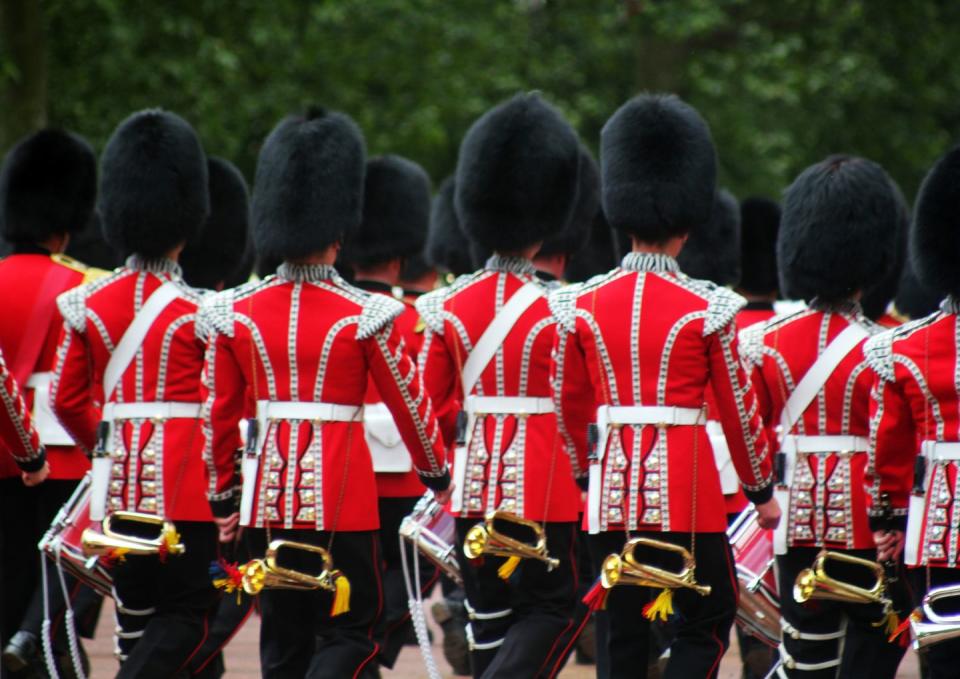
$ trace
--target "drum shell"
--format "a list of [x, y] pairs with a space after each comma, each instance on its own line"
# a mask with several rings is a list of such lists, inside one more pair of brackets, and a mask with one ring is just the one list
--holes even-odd
[[418, 549], [421, 555], [440, 568], [444, 574], [459, 585], [462, 585], [462, 576], [457, 559], [455, 521], [454, 517], [445, 511], [432, 497], [432, 493], [428, 493], [417, 504], [411, 514], [403, 519], [400, 529], [401, 538]]
[[774, 562], [773, 532], [760, 528], [756, 510], [751, 506], [732, 524], [728, 533], [735, 560], [740, 590], [737, 614], [737, 621], [745, 631], [770, 646], [778, 646], [781, 634], [779, 594]]

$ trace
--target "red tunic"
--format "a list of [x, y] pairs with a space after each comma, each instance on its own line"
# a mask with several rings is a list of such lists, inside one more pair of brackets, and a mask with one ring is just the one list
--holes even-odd
[[[378, 497], [421, 497], [426, 489], [413, 468], [406, 472], [375, 472]], [[394, 321], [394, 325], [402, 338], [408, 354], [415, 362], [423, 340], [423, 323], [412, 302], [403, 299], [404, 308], [402, 312]], [[375, 294], [384, 294], [393, 297], [390, 287], [382, 284], [365, 281], [354, 281], [357, 287]], [[383, 403], [371, 377], [364, 400], [365, 404]]]
[[632, 253], [625, 257], [621, 267], [585, 283], [563, 289], [551, 295], [551, 306], [563, 328], [556, 349], [556, 399], [561, 407], [561, 427], [572, 443], [578, 474], [588, 474], [587, 429], [597, 416], [599, 406], [639, 406], [700, 412], [695, 424], [662, 427], [654, 424], [628, 424], [609, 427], [600, 463], [595, 461], [591, 493], [597, 493], [599, 531], [622, 530], [724, 532], [727, 526], [719, 477], [704, 426], [705, 391], [712, 386], [717, 405], [717, 413], [738, 475], [749, 498], [760, 504], [772, 495], [772, 467], [766, 438], [756, 411], [755, 396], [740, 362], [734, 319], [744, 300], [728, 290], [707, 282], [691, 279], [680, 273], [675, 260], [664, 255]]
[[212, 337], [207, 359], [207, 457], [213, 472], [208, 493], [218, 515], [231, 511], [227, 505], [239, 488], [236, 466], [240, 437], [238, 426], [245, 413], [256, 412], [262, 416], [277, 404], [331, 404], [356, 414], [351, 421], [278, 417], [264, 422], [260, 434], [258, 471], [251, 491], [252, 509], [247, 525], [316, 530], [368, 531], [378, 528], [377, 493], [371, 458], [361, 423], [362, 406], [370, 379], [389, 409], [423, 483], [438, 490], [447, 487], [447, 475], [439, 433], [414, 363], [403, 347], [403, 339], [393, 322], [405, 306], [386, 295], [367, 293], [344, 282], [332, 267], [281, 265], [277, 275], [215, 295], [201, 313], [203, 329]]
[[4, 447], [5, 453], [17, 466], [19, 470], [30, 472], [40, 470], [46, 460], [45, 451], [40, 445], [40, 441], [22, 397], [22, 393], [3, 359], [2, 352], [0, 352], [0, 412], [0, 442]]
[[504, 398], [505, 410], [514, 408], [510, 399], [526, 398], [550, 411], [523, 416], [505, 412], [491, 414], [480, 411], [473, 414], [468, 448], [457, 448], [455, 455], [466, 455], [454, 465], [464, 470], [460, 489], [462, 500], [459, 517], [482, 517], [488, 510], [503, 509], [536, 521], [577, 521], [581, 496], [574, 480], [564, 437], [559, 433], [551, 399], [550, 373], [551, 351], [556, 336], [556, 322], [549, 309], [544, 284], [537, 278], [532, 264], [526, 259], [493, 257], [484, 270], [458, 278], [450, 287], [427, 293], [416, 304], [428, 328], [420, 358], [425, 384], [433, 399], [447, 445], [451, 450], [455, 447], [457, 415], [464, 406], [462, 370], [474, 346], [502, 306], [525, 284], [536, 285], [543, 295], [523, 312], [481, 374], [469, 396], [480, 398]]
[[[155, 319], [109, 401], [116, 407], [125, 404], [179, 404], [199, 410], [200, 382], [205, 346], [195, 333], [195, 318], [202, 293], [183, 284], [177, 264], [167, 259], [143, 260], [133, 256], [112, 275], [59, 296], [58, 303], [67, 328], [58, 351], [60, 358], [53, 388], [54, 409], [66, 429], [87, 449], [94, 449], [101, 412], [104, 372], [112, 353], [143, 304], [167, 281], [176, 286], [179, 295]], [[172, 520], [204, 521], [213, 518], [206, 498], [207, 471], [202, 458], [204, 436], [198, 416], [163, 419], [140, 417], [117, 417], [107, 449], [113, 460], [108, 499], [109, 510], [131, 510], [160, 515]]]
[[[33, 248], [30, 253], [14, 254], [0, 261], [0, 295], [3, 299], [3, 313], [0, 319], [0, 349], [6, 358], [9, 367], [24, 388], [23, 396], [31, 412], [35, 412], [41, 405], [34, 402], [34, 381], [38, 378], [49, 381], [55, 366], [57, 346], [63, 331], [63, 321], [56, 308], [56, 299], [59, 294], [95, 278], [99, 272], [61, 255], [52, 255], [39, 248]], [[45, 434], [56, 419], [48, 415], [35, 421], [46, 443], [51, 479], [80, 479], [91, 466], [83, 450], [75, 445], [53, 445]], [[9, 450], [4, 450], [0, 457], [0, 478], [19, 476], [20, 470], [11, 457]], [[41, 343], [33, 365], [21, 365], [29, 352], [28, 345]]]
[[[868, 466], [868, 454], [865, 447], [860, 452], [832, 451], [796, 453], [796, 462], [789, 492], [789, 506], [783, 506], [787, 547], [825, 547], [829, 549], [868, 549], [874, 545], [867, 519], [867, 510], [870, 505], [865, 474]], [[778, 427], [786, 400], [829, 343], [851, 324], [858, 324], [871, 334], [882, 330], [863, 316], [858, 306], [853, 304], [834, 308], [811, 308], [777, 317], [761, 325], [753, 325], [741, 333], [741, 350], [757, 392], [762, 416], [772, 445], [778, 445]], [[865, 443], [869, 428], [868, 406], [871, 377], [859, 346], [845, 356], [799, 419], [791, 433], [806, 437], [827, 436], [861, 437]]]
[[[909, 565], [925, 565], [956, 568], [958, 564], [958, 544], [960, 540], [960, 494], [956, 492], [960, 462], [956, 448], [950, 452], [947, 445], [933, 452], [924, 442], [960, 442], [960, 304], [949, 298], [939, 311], [925, 318], [909, 322], [871, 338], [864, 347], [864, 353], [874, 375], [871, 403], [871, 437], [878, 493], [888, 494], [901, 530], [909, 506], [909, 523], [905, 562]], [[927, 451], [924, 477], [915, 480], [915, 462], [922, 449]], [[920, 492], [910, 492], [914, 486]]]

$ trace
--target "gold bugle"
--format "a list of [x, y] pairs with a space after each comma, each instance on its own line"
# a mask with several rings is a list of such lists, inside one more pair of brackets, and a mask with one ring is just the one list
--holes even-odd
[[[157, 554], [164, 549], [171, 554], [183, 554], [186, 548], [181, 542], [171, 543], [177, 533], [174, 523], [159, 516], [129, 511], [117, 511], [109, 514], [102, 520], [102, 533], [92, 528], [86, 528], [81, 535], [81, 545], [84, 556], [102, 556], [117, 550], [133, 555], [146, 555]], [[159, 534], [154, 538], [146, 538], [124, 534], [116, 530], [113, 525], [114, 520], [124, 521], [159, 527]]]
[[960, 585], [951, 585], [932, 589], [924, 596], [920, 608], [924, 619], [919, 620], [912, 618], [910, 623], [914, 649], [918, 649], [960, 637], [960, 614], [940, 614], [933, 610], [932, 604], [939, 600], [960, 597]]
[[[310, 590], [323, 589], [335, 592], [333, 573], [333, 561], [329, 552], [321, 546], [279, 539], [270, 542], [263, 559], [256, 559], [243, 566], [242, 586], [245, 592], [254, 596], [264, 589], [279, 589]], [[277, 554], [281, 549], [302, 551], [321, 555], [324, 569], [318, 574], [314, 575], [278, 565]]]
[[[545, 563], [548, 571], [560, 565], [558, 559], [550, 557], [547, 551], [546, 536], [543, 528], [539, 523], [524, 518], [512, 513], [498, 510], [486, 514], [484, 522], [477, 524], [470, 529], [465, 537], [463, 549], [465, 556], [469, 559], [475, 559], [485, 554], [499, 556], [536, 559]], [[496, 530], [494, 521], [503, 521], [523, 526], [532, 530], [536, 537], [536, 543], [530, 544], [503, 534]]]
[[[797, 576], [793, 590], [794, 599], [800, 604], [812, 599], [832, 600], [851, 603], [876, 604], [888, 604], [889, 602], [885, 594], [885, 578], [883, 568], [879, 563], [840, 552], [821, 550], [817, 556], [811, 568], [804, 569]], [[868, 589], [839, 580], [826, 574], [825, 565], [829, 560], [860, 566], [869, 570], [875, 578], [874, 586]]]
[[[697, 584], [695, 577], [695, 561], [691, 553], [682, 546], [651, 538], [637, 537], [628, 540], [620, 554], [611, 554], [606, 557], [601, 567], [601, 584], [608, 589], [619, 584], [669, 589], [684, 588], [691, 589], [702, 596], [708, 596], [711, 592], [711, 586]], [[660, 567], [641, 563], [636, 558], [635, 553], [636, 547], [647, 547], [679, 555], [684, 563], [678, 572], [669, 571]]]

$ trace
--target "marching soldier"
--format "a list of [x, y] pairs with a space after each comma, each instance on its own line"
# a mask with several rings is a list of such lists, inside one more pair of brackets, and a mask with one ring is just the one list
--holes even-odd
[[[398, 156], [389, 155], [372, 159], [367, 163], [364, 191], [363, 217], [358, 228], [349, 234], [344, 250], [344, 257], [353, 269], [355, 286], [372, 294], [394, 298], [393, 289], [399, 285], [406, 258], [416, 255], [422, 251], [427, 235], [430, 207], [430, 179], [419, 165]], [[426, 490], [420, 481], [388, 408], [371, 380], [365, 399], [363, 418], [366, 442], [371, 453], [377, 485], [382, 557], [385, 565], [384, 580], [384, 614], [381, 633], [379, 663], [392, 669], [403, 645], [412, 635], [398, 534], [401, 522], [413, 509]], [[415, 361], [423, 339], [423, 327], [413, 303], [404, 301], [402, 313], [393, 320], [408, 355]], [[422, 590], [427, 591], [438, 579], [438, 568], [423, 568]]]
[[[676, 259], [690, 230], [709, 219], [714, 196], [716, 161], [709, 129], [697, 112], [674, 96], [644, 95], [625, 103], [606, 124], [601, 135], [602, 207], [612, 227], [630, 234], [634, 250], [608, 275], [554, 292], [549, 302], [560, 324], [555, 351], [554, 397], [560, 408], [560, 428], [572, 443], [573, 464], [579, 478], [590, 481], [587, 521], [596, 553], [620, 553], [628, 537], [638, 536], [681, 545], [695, 558], [695, 580], [712, 588], [708, 597], [683, 588], [671, 596], [682, 617], [666, 671], [668, 677], [715, 677], [736, 611], [736, 581], [726, 535], [721, 486], [703, 424], [705, 390], [713, 388], [719, 417], [744, 491], [757, 506], [763, 527], [775, 527], [780, 513], [772, 494], [772, 468], [766, 438], [755, 410], [755, 397], [740, 363], [734, 319], [744, 300], [726, 289], [681, 275]], [[606, 600], [609, 635], [607, 646], [611, 678], [646, 676], [650, 621], [640, 612], [651, 599], [651, 589], [626, 585], [612, 588]], [[666, 616], [672, 598], [665, 591], [645, 612], [651, 617], [661, 608]], [[588, 429], [597, 426], [596, 444], [588, 459]]]
[[[61, 295], [57, 301], [65, 323], [52, 390], [54, 410], [64, 426], [86, 450], [95, 452], [89, 517], [96, 522], [109, 512], [131, 511], [174, 521], [178, 535], [164, 541], [157, 555], [118, 557], [113, 570], [117, 618], [117, 645], [121, 677], [169, 677], [185, 664], [205, 636], [206, 616], [217, 598], [208, 576], [209, 563], [216, 559], [216, 530], [206, 498], [200, 415], [200, 377], [205, 347], [196, 328], [196, 314], [202, 294], [183, 283], [176, 259], [185, 243], [202, 227], [208, 215], [207, 162], [199, 140], [187, 121], [161, 109], [136, 112], [119, 125], [108, 142], [102, 157], [99, 206], [106, 238], [118, 251], [130, 253], [125, 265], [104, 279]], [[184, 554], [174, 554], [182, 543]]]
[[[439, 432], [415, 366], [394, 323], [405, 307], [386, 295], [371, 294], [346, 284], [333, 267], [343, 237], [359, 225], [363, 200], [365, 157], [363, 137], [353, 122], [343, 114], [312, 111], [304, 117], [287, 117], [269, 135], [259, 156], [253, 200], [254, 238], [259, 255], [282, 260], [275, 276], [215, 295], [202, 316], [213, 337], [207, 356], [207, 460], [211, 468], [210, 499], [221, 526], [221, 540], [231, 540], [238, 525], [253, 529], [253, 549], [260, 554], [272, 540], [284, 539], [324, 548], [347, 582], [336, 576], [336, 595], [323, 591], [287, 591], [266, 586], [261, 595], [261, 670], [265, 677], [326, 677], [375, 676], [378, 647], [373, 636], [382, 608], [381, 553], [375, 476], [362, 425], [363, 403], [370, 379], [389, 410], [421, 481], [444, 501], [449, 482]], [[248, 430], [242, 489], [235, 468], [241, 418], [255, 413]], [[280, 561], [315, 575], [321, 570], [301, 549], [288, 547]], [[233, 503], [240, 492], [240, 513]]]
[[[520, 94], [488, 111], [472, 125], [461, 145], [455, 184], [455, 208], [467, 237], [494, 253], [482, 270], [456, 279], [451, 286], [421, 297], [416, 304], [428, 327], [419, 361], [448, 446], [455, 445], [460, 410], [466, 412], [465, 447], [456, 449], [453, 510], [459, 546], [483, 517], [497, 510], [534, 525], [545, 534], [547, 553], [559, 561], [553, 569], [539, 559], [488, 555], [461, 561], [470, 621], [467, 630], [475, 677], [555, 676], [563, 658], [547, 666], [556, 639], [572, 625], [576, 583], [576, 527], [579, 499], [550, 397], [549, 365], [556, 324], [547, 305], [545, 286], [537, 279], [531, 259], [543, 240], [565, 228], [576, 200], [579, 162], [578, 137], [559, 113], [536, 94]], [[503, 519], [495, 527], [515, 536], [513, 521]]]
[[[0, 455], [0, 538], [3, 580], [3, 663], [9, 670], [19, 670], [39, 660], [43, 602], [37, 543], [90, 465], [84, 452], [58, 423], [50, 407], [50, 385], [62, 323], [56, 307], [56, 296], [93, 278], [93, 271], [62, 254], [72, 236], [92, 222], [96, 192], [96, 159], [88, 143], [72, 133], [46, 128], [20, 141], [8, 154], [0, 171], [0, 221], [3, 238], [12, 245], [12, 253], [0, 262], [0, 294], [4, 299], [0, 331], [0, 348], [31, 412], [47, 458], [16, 463], [16, 452]], [[51, 589], [51, 610], [57, 613], [63, 604], [59, 585]], [[50, 475], [48, 482], [36, 487], [25, 487], [20, 478], [25, 469], [34, 483]]]
[[[960, 149], [954, 148], [935, 164], [919, 190], [910, 240], [913, 259], [921, 283], [946, 296], [939, 311], [870, 338], [863, 350], [873, 374], [870, 437], [873, 467], [877, 480], [873, 488], [874, 507], [870, 519], [880, 561], [901, 556], [911, 573], [918, 598], [931, 589], [960, 582], [957, 521], [958, 499], [955, 483], [960, 447], [960, 390], [955, 377], [960, 356], [956, 331], [960, 309], [960, 277], [955, 263], [960, 252], [957, 239], [957, 178], [960, 171]], [[956, 676], [960, 642], [955, 637], [929, 646], [926, 652], [931, 679]]]
[[861, 351], [864, 341], [881, 330], [863, 316], [858, 302], [861, 292], [875, 284], [893, 262], [901, 213], [888, 176], [878, 165], [859, 157], [833, 156], [804, 170], [786, 191], [777, 249], [782, 290], [788, 298], [806, 300], [809, 308], [746, 328], [741, 335], [741, 347], [759, 397], [759, 408], [771, 440], [779, 439], [777, 492], [788, 515], [774, 535], [784, 632], [778, 677], [893, 677], [904, 648], [888, 642], [881, 606], [829, 601], [803, 605], [789, 594], [800, 571], [811, 566], [822, 548], [873, 561], [875, 544], [868, 523], [868, 408], [871, 377]]
[[737, 322], [741, 329], [775, 316], [774, 303], [777, 299], [779, 285], [776, 252], [776, 244], [781, 215], [780, 206], [774, 201], [759, 196], [743, 199], [740, 205], [741, 235], [740, 243], [741, 255], [741, 275], [735, 291], [747, 300], [747, 304], [738, 315]]

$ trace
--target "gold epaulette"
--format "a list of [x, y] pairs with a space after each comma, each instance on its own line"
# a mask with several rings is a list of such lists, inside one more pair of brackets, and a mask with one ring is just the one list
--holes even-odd
[[90, 267], [73, 258], [61, 253], [55, 253], [50, 256], [53, 261], [77, 272], [83, 274], [83, 285], [103, 278], [110, 274], [111, 272], [95, 267]]

